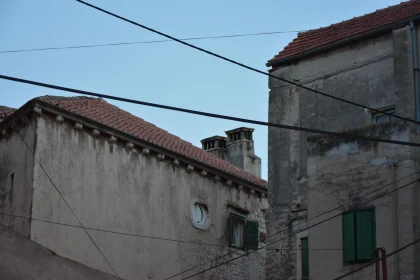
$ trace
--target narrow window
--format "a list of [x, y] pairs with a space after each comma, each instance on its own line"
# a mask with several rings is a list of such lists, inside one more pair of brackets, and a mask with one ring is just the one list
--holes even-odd
[[258, 222], [246, 220], [246, 218], [242, 216], [232, 213], [230, 213], [228, 230], [229, 230], [228, 237], [229, 235], [229, 246], [237, 248], [242, 249], [246, 248], [252, 250], [258, 249], [259, 239], [259, 226]]
[[308, 239], [307, 237], [301, 239], [301, 261], [302, 279], [304, 280], [309, 279], [309, 254], [308, 243]]
[[231, 247], [239, 248], [240, 249], [244, 248], [245, 234], [245, 218], [241, 216], [231, 213], [229, 219], [229, 242]]
[[343, 258], [345, 263], [349, 263], [357, 261], [366, 261], [373, 260], [376, 246], [376, 237], [375, 214], [375, 210], [366, 210], [350, 213], [346, 213], [342, 215], [343, 237]]

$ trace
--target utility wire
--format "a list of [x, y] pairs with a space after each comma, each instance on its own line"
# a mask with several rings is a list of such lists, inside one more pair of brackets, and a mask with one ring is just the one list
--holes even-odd
[[79, 219], [66, 200], [55, 184], [52, 179], [46, 171], [41, 163], [37, 158], [34, 153], [25, 140], [17, 128], [13, 126], [14, 129], [30, 152], [37, 163], [38, 163], [42, 170], [45, 174], [60, 196], [74, 216], [80, 225], [84, 230], [90, 239], [104, 259], [108, 264], [119, 280], [120, 279], [121, 279], [113, 267], [107, 259], [96, 243], [83, 225]]
[[[181, 280], [189, 279], [196, 276], [206, 272], [214, 269], [218, 267], [229, 263], [238, 259], [249, 255], [274, 244], [290, 237], [294, 236], [299, 233], [307, 230], [333, 219], [342, 215], [342, 213], [340, 213], [305, 228], [297, 231], [285, 237], [275, 241], [267, 244], [255, 250], [240, 255], [236, 257], [211, 267], [203, 270], [199, 272], [184, 278]], [[362, 206], [375, 200], [397, 191], [401, 189], [419, 181], [417, 178], [416, 180], [404, 185], [389, 192], [382, 194], [359, 205], [346, 211], [352, 211], [361, 207]], [[164, 279], [170, 279], [183, 273], [182, 272]]]
[[86, 91], [49, 84], [2, 75], [0, 75], [0, 79], [8, 80], [52, 89], [93, 96], [131, 103], [164, 109], [209, 117], [229, 120], [260, 125], [281, 128], [291, 130], [295, 130], [318, 134], [322, 134], [351, 139], [355, 139], [401, 145], [420, 147], [420, 143], [408, 142], [404, 141], [383, 139], [374, 137], [370, 137], [354, 134], [328, 131], [309, 128], [273, 123], [235, 117], [224, 115], [216, 114], [193, 110], [170, 106], [136, 100], [92, 92]]
[[[395, 261], [389, 264], [388, 263], [388, 267], [389, 267], [397, 263], [398, 263], [407, 258], [413, 256], [413, 253], [412, 253], [408, 255], [403, 257], [402, 258]], [[365, 278], [375, 273], [375, 271], [373, 271], [361, 277], [356, 279], [356, 280], [360, 280]], [[380, 261], [382, 259], [381, 257]]]
[[[100, 44], [84, 45], [72, 46], [56, 47], [36, 48], [30, 49], [10, 50], [0, 51], [0, 54], [7, 53], [33, 52], [38, 51], [63, 50], [70, 49], [93, 48], [97, 47], [116, 46], [125, 45], [146, 44], [157, 43], [170, 42], [174, 42], [170, 38], [165, 40], [154, 40], [144, 41], [124, 42], [112, 43]], [[267, 32], [251, 33], [243, 34], [223, 35], [215, 36], [193, 37], [179, 39], [183, 41], [200, 40], [212, 39], [233, 38], [254, 36], [271, 35], [277, 34], [294, 33], [305, 32], [308, 30], [301, 30], [299, 31], [281, 31]]]
[[[368, 267], [376, 262], [376, 260], [373, 261], [365, 265], [350, 272], [338, 277], [333, 279], [334, 280], [339, 280], [344, 278]], [[408, 244], [403, 247], [396, 250], [386, 255], [386, 259], [387, 258], [397, 253], [406, 249], [411, 246], [415, 245], [416, 243], [420, 242], [420, 238]], [[383, 259], [381, 258], [380, 258], [379, 261]]]
[[[221, 247], [232, 248], [227, 245], [216, 244], [212, 243], [206, 243], [193, 241], [164, 238], [151, 236], [141, 235], [116, 231], [88, 227], [84, 227], [87, 230], [102, 232], [119, 235], [129, 236], [134, 237], [150, 239], [164, 241], [193, 244], [198, 245]], [[83, 229], [83, 227], [79, 226], [65, 223], [57, 222], [41, 219], [23, 216], [21, 215], [16, 215], [3, 212], [0, 212], [0, 215], [10, 216], [11, 217], [24, 219], [31, 220], [51, 224], [75, 228], [79, 228]], [[327, 248], [307, 248], [307, 250], [318, 251], [343, 251], [343, 249]], [[282, 248], [280, 249], [272, 249], [270, 250], [287, 251], [297, 251], [302, 250], [297, 248]]]
[[132, 24], [177, 42], [197, 50], [218, 58], [247, 69], [267, 76], [296, 86], [309, 91], [343, 102], [379, 113], [390, 116], [400, 119], [418, 124], [420, 124], [419, 122], [410, 118], [400, 116], [370, 107], [351, 101], [322, 92], [308, 87], [292, 81], [279, 77], [253, 67], [244, 64], [234, 60], [210, 51], [191, 44], [176, 38], [164, 33], [151, 28], [108, 11], [93, 5], [81, 0], [75, 0], [85, 5], [107, 14]]
[[[322, 213], [315, 216], [307, 220], [308, 221], [301, 222], [297, 224], [290, 227], [285, 228], [270, 235], [266, 237], [266, 241], [269, 238], [274, 236], [285, 231], [287, 231], [293, 228], [325, 215], [334, 211], [338, 210], [343, 207], [352, 203], [353, 203], [353, 200], [346, 203]], [[383, 186], [372, 191], [364, 195], [357, 198], [358, 201], [362, 198], [370, 195], [398, 182], [420, 173], [420, 171], [418, 171], [414, 173], [401, 178]], [[232, 254], [241, 251], [238, 249], [234, 251], [223, 255], [211, 260], [183, 271], [173, 276], [172, 277], [180, 275], [205, 265], [214, 261], [216, 261]]]

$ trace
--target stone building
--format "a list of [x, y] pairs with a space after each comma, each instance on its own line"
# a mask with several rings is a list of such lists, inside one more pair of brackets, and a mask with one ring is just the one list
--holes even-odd
[[[378, 247], [384, 247], [390, 253], [419, 238], [418, 182], [369, 203], [371, 198], [418, 179], [419, 148], [367, 142], [318, 136], [296, 131], [269, 128], [268, 174], [269, 208], [267, 215], [267, 236], [280, 232], [266, 242], [283, 239], [267, 252], [267, 279], [299, 279], [329, 280], [349, 272], [373, 260], [373, 250]], [[401, 116], [420, 120], [420, 91], [418, 58], [419, 52], [417, 39], [419, 35], [420, 1], [410, 1], [322, 28], [301, 33], [267, 64], [271, 74], [328, 94]], [[383, 138], [419, 142], [417, 128], [409, 122], [402, 122], [386, 115], [341, 102], [289, 84], [274, 78], [269, 78], [269, 122], [334, 131], [344, 131]], [[420, 279], [420, 257], [417, 245], [411, 247], [388, 259], [389, 269], [389, 279]], [[373, 266], [369, 267], [343, 279], [374, 279]], [[338, 213], [343, 215], [308, 230], [303, 229]], [[344, 207], [317, 218], [317, 216], [346, 203]], [[385, 189], [369, 196], [371, 191], [387, 185]], [[363, 202], [367, 202], [357, 211], [349, 210]], [[392, 182], [407, 177], [397, 183]]]
[[[0, 220], [2, 224], [61, 256], [109, 274], [113, 272], [79, 224], [52, 184], [54, 183], [90, 234], [109, 262], [122, 279], [164, 279], [204, 263], [208, 264], [172, 279], [180, 279], [216, 264], [215, 258], [230, 253], [227, 257], [217, 261], [224, 261], [264, 245], [265, 227], [264, 211], [268, 207], [266, 181], [238, 167], [248, 169], [258, 176], [260, 163], [253, 153], [252, 129], [242, 128], [237, 130], [242, 136], [228, 142], [227, 146], [235, 147], [233, 157], [234, 164], [229, 163], [230, 151], [226, 151], [224, 160], [100, 99], [84, 97], [67, 97], [45, 96], [31, 100], [17, 110], [0, 106], [0, 132]], [[198, 276], [192, 279], [265, 279], [265, 249]], [[256, 161], [255, 165], [245, 164], [250, 156]], [[132, 236], [100, 231], [97, 229], [128, 234]], [[63, 225], [47, 223], [39, 220], [57, 222]], [[244, 159], [240, 158], [242, 150]]]

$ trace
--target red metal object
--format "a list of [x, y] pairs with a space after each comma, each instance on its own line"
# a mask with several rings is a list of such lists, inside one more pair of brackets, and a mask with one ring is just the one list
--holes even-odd
[[380, 259], [382, 262], [382, 280], [388, 280], [387, 273], [387, 263], [386, 259], [387, 257], [385, 248], [381, 247], [383, 248], [377, 248], [376, 251], [376, 280], [380, 280]]
[[387, 263], [386, 259], [387, 257], [385, 248], [382, 247], [380, 250], [382, 253], [382, 278], [383, 280], [387, 280], [388, 279], [387, 274]]
[[376, 266], [376, 280], [380, 280], [380, 266], [379, 262], [380, 258], [380, 250], [378, 247], [376, 250], [376, 262], [375, 260]]

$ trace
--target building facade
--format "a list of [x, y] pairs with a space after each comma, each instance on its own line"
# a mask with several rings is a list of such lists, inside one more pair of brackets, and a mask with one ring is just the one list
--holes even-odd
[[[269, 178], [269, 209], [267, 218], [269, 242], [281, 240], [272, 247], [276, 249], [267, 251], [267, 279], [334, 279], [366, 264], [373, 260], [372, 252], [378, 247], [383, 247], [390, 253], [420, 237], [417, 226], [419, 217], [416, 200], [420, 198], [417, 190], [419, 186], [417, 182], [399, 191], [366, 204], [357, 211], [350, 210], [371, 197], [363, 197], [373, 190], [391, 183], [379, 194], [419, 178], [414, 174], [418, 169], [418, 148], [366, 142], [317, 136], [298, 131], [269, 128], [268, 174]], [[282, 51], [267, 63], [273, 75], [328, 94], [391, 113], [413, 119], [419, 116], [418, 49], [417, 39], [419, 35], [420, 1], [410, 1], [323, 28], [302, 33]], [[270, 77], [269, 82], [269, 122], [333, 131], [348, 131], [364, 135], [416, 142], [418, 138], [416, 127], [383, 114], [341, 102]], [[391, 269], [389, 279], [418, 279], [419, 255], [415, 249], [416, 245], [398, 255], [405, 260], [388, 259], [388, 263], [397, 262]], [[375, 279], [372, 265], [365, 269], [344, 279]], [[331, 221], [305, 229], [335, 214], [340, 214]], [[365, 232], [357, 224], [365, 217]], [[346, 203], [346, 205], [325, 215], [321, 215]], [[404, 180], [392, 183], [411, 174]], [[362, 233], [356, 235], [359, 228]]]
[[[234, 257], [264, 245], [265, 225], [264, 212], [268, 205], [266, 196], [267, 190], [265, 181], [171, 134], [100, 99], [81, 97], [57, 97], [47, 96], [34, 99], [15, 111], [4, 111], [1, 124], [0, 161], [0, 174], [2, 193], [0, 204], [1, 213], [1, 223], [61, 256], [113, 275], [113, 271], [86, 234], [66, 204], [55, 189], [57, 187], [69, 205], [121, 279], [163, 279], [187, 271], [172, 279], [181, 279]], [[225, 266], [212, 270], [191, 279], [265, 279], [265, 249]], [[212, 260], [227, 254], [224, 259]], [[48, 223], [43, 221], [57, 222], [62, 225]]]

